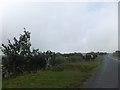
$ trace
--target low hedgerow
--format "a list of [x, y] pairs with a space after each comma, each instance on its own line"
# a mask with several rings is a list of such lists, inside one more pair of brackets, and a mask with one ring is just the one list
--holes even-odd
[[96, 69], [99, 65], [101, 60], [102, 60], [102, 56], [100, 56], [96, 58], [96, 60], [88, 62], [82, 61], [81, 62], [69, 63], [60, 64], [60, 65], [53, 67], [48, 70], [44, 71], [39, 71], [36, 73], [26, 74], [19, 76], [17, 76], [10, 78], [3, 79], [2, 86], [4, 88], [73, 88], [77, 87], [75, 88], [82, 86], [85, 81], [92, 75], [95, 73]]

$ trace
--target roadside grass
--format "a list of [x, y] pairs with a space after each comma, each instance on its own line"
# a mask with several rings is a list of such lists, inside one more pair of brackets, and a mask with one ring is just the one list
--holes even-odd
[[120, 60], [120, 56], [116, 53], [113, 53], [113, 57], [116, 59]]
[[0, 63], [2, 60], [2, 56], [0, 54]]
[[103, 58], [103, 56], [99, 56], [95, 59], [97, 60], [91, 61], [86, 62], [84, 61], [72, 63], [66, 63], [53, 67], [48, 70], [44, 71], [39, 71], [36, 73], [26, 74], [19, 76], [14, 76], [6, 78], [3, 79], [2, 86], [4, 88], [74, 88], [74, 87], [76, 88], [82, 86], [85, 81], [92, 75], [94, 74], [97, 68], [100, 64], [100, 63]]

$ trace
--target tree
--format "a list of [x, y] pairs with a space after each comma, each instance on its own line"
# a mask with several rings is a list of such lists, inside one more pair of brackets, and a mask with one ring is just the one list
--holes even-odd
[[3, 63], [2, 63], [4, 67], [5, 67], [9, 70], [14, 73], [14, 74], [19, 72], [26, 68], [29, 68], [29, 63], [30, 59], [29, 59], [31, 55], [30, 46], [31, 48], [30, 37], [30, 32], [28, 31], [26, 31], [25, 27], [24, 30], [24, 34], [20, 34], [19, 40], [18, 38], [17, 40], [14, 36], [13, 43], [11, 43], [11, 42], [8, 38], [8, 45], [6, 45], [2, 44], [2, 47], [4, 48], [1, 49], [3, 53], [4, 53], [6, 57], [3, 58]]
[[55, 61], [56, 65], [64, 63], [64, 58], [61, 53], [56, 53], [55, 57]]

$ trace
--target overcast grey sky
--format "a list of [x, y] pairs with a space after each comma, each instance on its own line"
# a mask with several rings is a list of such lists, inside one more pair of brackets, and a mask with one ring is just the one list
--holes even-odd
[[32, 48], [38, 48], [42, 51], [51, 50], [57, 52], [80, 52], [99, 51], [103, 51], [112, 52], [118, 49], [118, 11], [117, 2], [102, 2], [104, 3], [96, 2], [82, 2], [74, 3], [66, 2], [68, 3], [62, 2], [57, 3], [53, 2], [43, 2], [45, 3], [39, 2], [26, 2], [22, 3], [7, 3], [3, 6], [3, 10], [2, 15], [3, 13], [2, 22], [2, 43], [7, 43], [7, 39], [13, 40], [13, 37], [19, 37], [20, 34], [23, 33], [23, 29], [25, 26], [29, 32], [30, 30], [31, 34], [31, 38]]

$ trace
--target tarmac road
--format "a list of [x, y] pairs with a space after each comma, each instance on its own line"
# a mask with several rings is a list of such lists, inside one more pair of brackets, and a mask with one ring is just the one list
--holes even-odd
[[101, 65], [97, 72], [96, 72], [95, 76], [94, 76], [88, 80], [87, 85], [86, 83], [85, 88], [119, 88], [117, 87], [120, 86], [119, 84], [118, 86], [118, 69], [119, 67], [120, 68], [119, 66], [118, 68], [118, 62], [119, 63], [118, 59], [116, 59], [111, 55], [113, 54], [107, 54], [104, 58], [104, 59], [101, 63]]

